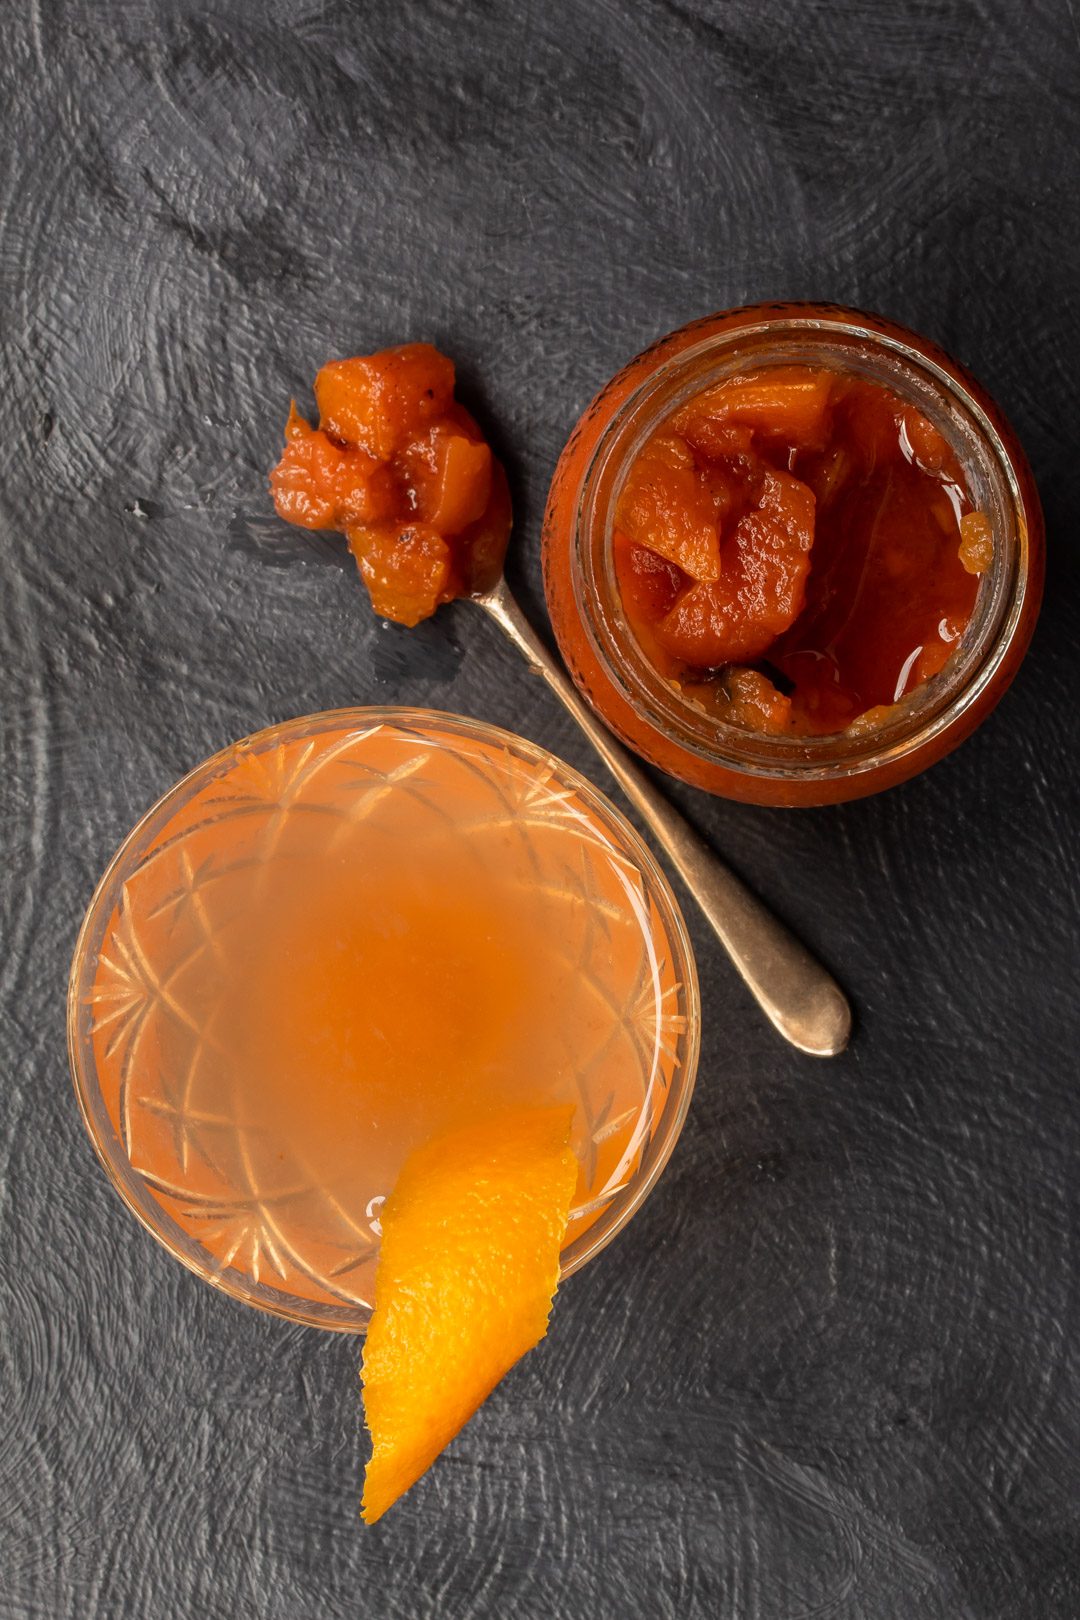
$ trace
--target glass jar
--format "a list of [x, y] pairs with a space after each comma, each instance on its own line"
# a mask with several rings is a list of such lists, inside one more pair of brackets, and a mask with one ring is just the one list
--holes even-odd
[[[973, 731], [1007, 690], [1030, 640], [1042, 595], [1045, 533], [1038, 496], [1024, 453], [1000, 409], [962, 367], [931, 342], [885, 319], [836, 306], [792, 303], [758, 305], [710, 315], [668, 335], [629, 363], [603, 388], [579, 420], [558, 462], [545, 513], [543, 547], [546, 595], [560, 651], [577, 685], [607, 725], [644, 759], [696, 786], [723, 796], [772, 806], [824, 804], [861, 797], [903, 781], [942, 757]], [[731, 376], [776, 364], [829, 366], [882, 384], [923, 412], [950, 443], [963, 469], [973, 504], [990, 518], [994, 561], [983, 575], [971, 620], [943, 671], [909, 693], [882, 723], [822, 736], [773, 736], [750, 731], [710, 717], [653, 667], [628, 625], [616, 581], [612, 549], [615, 507], [628, 467], [658, 425], [689, 399]]]

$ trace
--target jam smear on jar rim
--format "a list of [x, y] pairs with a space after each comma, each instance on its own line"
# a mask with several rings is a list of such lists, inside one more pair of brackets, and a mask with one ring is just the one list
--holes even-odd
[[642, 649], [664, 678], [719, 721], [774, 735], [823, 735], [880, 723], [905, 696], [938, 673], [955, 651], [974, 610], [979, 580], [993, 559], [989, 519], [974, 508], [959, 462], [947, 441], [923, 413], [882, 384], [826, 366], [782, 365], [732, 377], [691, 398], [651, 435], [630, 465], [616, 508], [613, 561], [624, 609]]

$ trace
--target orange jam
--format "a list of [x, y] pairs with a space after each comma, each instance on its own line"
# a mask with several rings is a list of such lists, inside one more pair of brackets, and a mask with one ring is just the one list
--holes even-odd
[[989, 520], [975, 509], [956, 455], [927, 417], [884, 385], [826, 367], [787, 365], [735, 376], [691, 398], [653, 433], [631, 463], [615, 510], [614, 563], [624, 609], [642, 648], [661, 674], [717, 719], [771, 734], [826, 734], [882, 720], [890, 708], [940, 671], [957, 646], [974, 610], [979, 580], [994, 556]]
[[320, 424], [315, 428], [291, 406], [283, 455], [269, 477], [277, 514], [308, 529], [336, 529], [345, 533], [378, 615], [411, 626], [431, 615], [441, 603], [492, 588], [499, 576], [511, 526], [511, 506], [506, 476], [472, 417], [454, 398], [455, 374], [452, 362], [428, 344], [417, 343], [324, 364], [314, 382]]

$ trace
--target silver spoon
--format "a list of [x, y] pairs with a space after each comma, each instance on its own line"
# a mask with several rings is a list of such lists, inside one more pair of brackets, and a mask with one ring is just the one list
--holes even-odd
[[674, 865], [749, 989], [776, 1029], [797, 1048], [812, 1055], [831, 1056], [842, 1052], [850, 1037], [852, 1018], [849, 1003], [835, 980], [720, 860], [656, 788], [597, 719], [532, 628], [502, 576], [490, 591], [470, 598], [493, 619], [575, 719]]

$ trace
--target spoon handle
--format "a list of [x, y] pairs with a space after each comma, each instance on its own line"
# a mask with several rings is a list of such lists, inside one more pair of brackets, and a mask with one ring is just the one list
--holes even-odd
[[797, 1048], [812, 1055], [831, 1056], [844, 1050], [851, 1032], [851, 1009], [840, 987], [804, 947], [713, 853], [595, 716], [534, 631], [503, 578], [492, 591], [472, 599], [489, 614], [570, 712], [668, 855], [754, 997], [778, 1031]]

